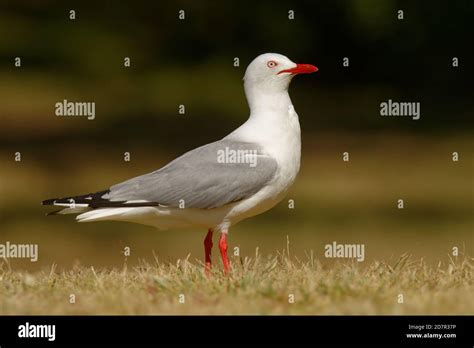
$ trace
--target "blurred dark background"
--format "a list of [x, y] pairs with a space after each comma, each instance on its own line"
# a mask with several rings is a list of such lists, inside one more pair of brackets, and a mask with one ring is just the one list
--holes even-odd
[[[39, 202], [45, 198], [96, 191], [123, 180], [153, 170], [187, 150], [222, 137], [244, 122], [249, 114], [241, 82], [247, 64], [260, 53], [278, 52], [297, 62], [315, 64], [320, 70], [316, 75], [295, 78], [289, 91], [301, 122], [303, 138], [302, 172], [289, 197], [296, 201], [296, 209], [288, 210], [286, 200], [272, 211], [240, 224], [231, 231], [232, 244], [241, 246], [243, 255], [253, 255], [257, 246], [267, 254], [284, 247], [289, 234], [296, 256], [313, 249], [316, 257], [322, 258], [322, 246], [333, 241], [366, 243], [367, 258], [386, 258], [406, 252], [438, 262], [455, 246], [473, 254], [472, 188], [473, 72], [474, 1], [390, 1], [349, 0], [345, 1], [122, 1], [0, 1], [0, 241], [40, 243], [40, 263], [18, 262], [23, 267], [35, 267], [55, 262], [66, 268], [75, 262], [120, 266], [122, 246], [132, 246], [132, 263], [138, 258], [150, 258], [152, 249], [166, 261], [191, 254], [200, 259], [204, 231], [158, 232], [148, 227], [119, 223], [76, 224], [70, 217], [46, 218]], [[63, 100], [96, 102], [96, 119], [56, 117], [54, 104]], [[385, 100], [421, 102], [421, 119], [380, 117], [380, 105]], [[396, 210], [396, 199], [405, 198], [406, 209]], [[350, 152], [350, 163], [342, 162], [342, 152]], [[460, 162], [452, 162], [452, 152], [460, 153]], [[21, 152], [22, 162], [14, 162], [14, 152]], [[131, 162], [123, 161], [124, 151], [131, 153]], [[186, 106], [185, 116], [178, 113], [180, 103]], [[21, 57], [22, 68], [15, 67], [15, 57]], [[76, 20], [69, 20], [69, 10], [76, 11]], [[178, 20], [179, 10], [185, 10], [185, 20]], [[131, 67], [124, 67], [124, 57], [130, 57]], [[350, 67], [343, 67], [343, 57], [349, 57]], [[453, 56], [459, 59], [459, 67], [452, 67]], [[404, 20], [398, 20], [398, 10], [403, 10]], [[235, 57], [240, 58], [240, 67], [233, 66]], [[289, 10], [294, 10], [294, 20], [288, 19]]]

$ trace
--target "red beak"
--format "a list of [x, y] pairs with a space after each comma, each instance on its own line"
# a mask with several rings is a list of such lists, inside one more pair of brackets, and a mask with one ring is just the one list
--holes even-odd
[[307, 74], [316, 72], [319, 70], [316, 66], [309, 64], [297, 64], [296, 67], [288, 69], [283, 70], [278, 73], [279, 74], [284, 73], [288, 73], [296, 75], [297, 74]]

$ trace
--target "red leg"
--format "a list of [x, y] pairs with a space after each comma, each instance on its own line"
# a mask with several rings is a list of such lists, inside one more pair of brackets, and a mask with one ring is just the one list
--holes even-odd
[[227, 254], [227, 247], [228, 249], [227, 240], [227, 233], [221, 233], [220, 239], [219, 242], [219, 247], [221, 255], [224, 268], [224, 273], [227, 275], [229, 272], [229, 260]]
[[213, 234], [213, 230], [208, 228], [208, 232], [204, 241], [205, 255], [205, 269], [208, 274], [211, 268], [211, 256], [213, 244], [212, 239]]

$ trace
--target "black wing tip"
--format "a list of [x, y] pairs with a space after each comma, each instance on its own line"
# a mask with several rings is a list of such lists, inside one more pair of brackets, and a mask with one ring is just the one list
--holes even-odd
[[103, 190], [93, 193], [89, 193], [84, 195], [72, 196], [62, 198], [58, 198], [48, 199], [41, 202], [42, 205], [53, 205], [56, 203], [71, 203], [71, 200], [74, 200], [75, 203], [90, 203], [96, 201], [109, 201], [107, 200], [102, 198], [102, 196], [110, 192], [110, 190]]
[[[41, 202], [42, 205], [54, 205], [57, 203], [68, 203], [87, 204], [89, 208], [96, 209], [96, 208], [131, 207], [153, 207], [161, 205], [157, 202], [138, 202], [116, 201], [110, 201], [107, 199], [101, 197], [111, 191], [109, 190], [105, 190], [103, 191], [77, 196], [72, 196], [64, 198], [58, 198], [48, 199]], [[49, 215], [53, 215], [58, 211], [47, 214]]]
[[54, 204], [58, 198], [53, 198], [55, 199], [48, 199], [41, 202], [42, 205], [54, 205]]

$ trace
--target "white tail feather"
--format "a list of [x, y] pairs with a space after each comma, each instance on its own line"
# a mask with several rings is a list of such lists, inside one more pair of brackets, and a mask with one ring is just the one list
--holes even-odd
[[82, 214], [77, 216], [76, 219], [79, 222], [102, 221], [105, 220], [126, 220], [127, 213], [130, 213], [138, 208], [121, 207], [123, 208], [102, 208], [93, 210]]

